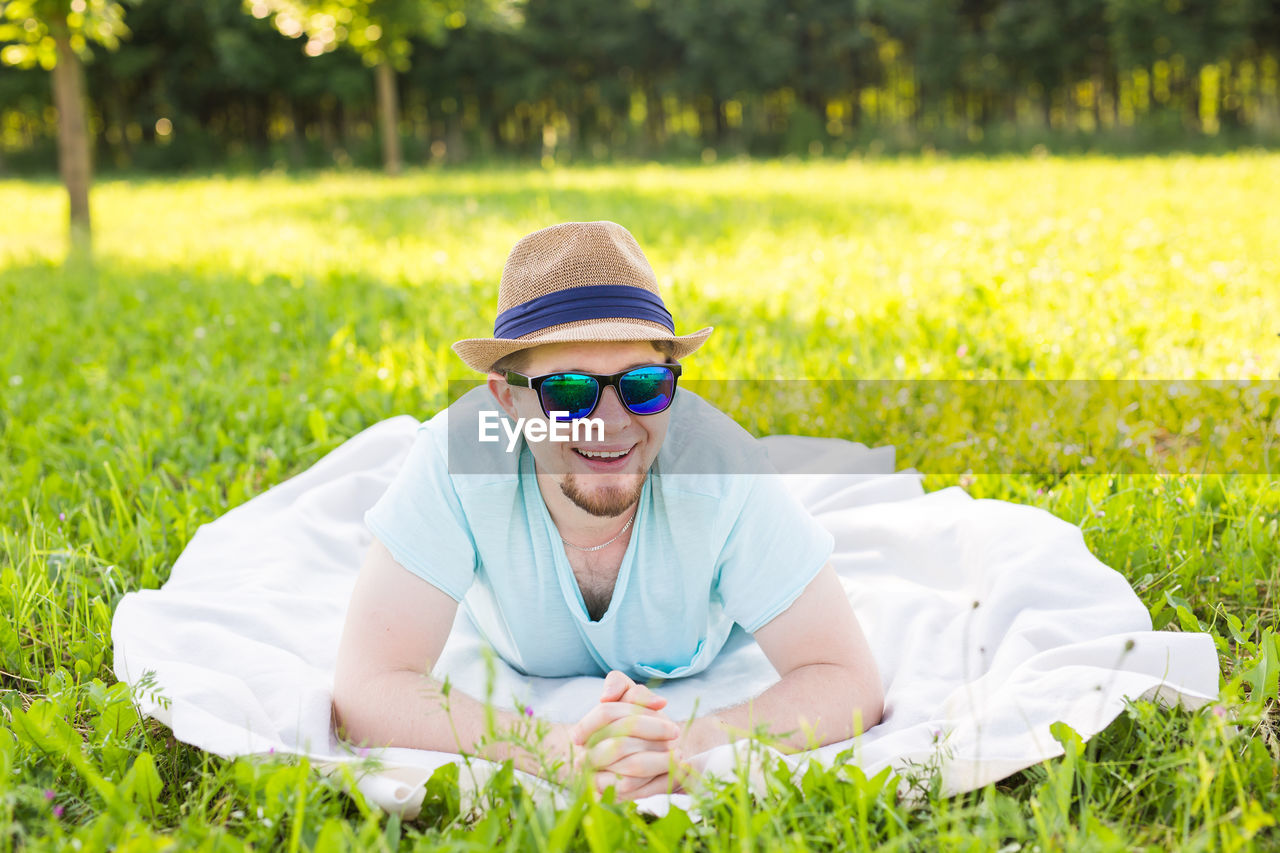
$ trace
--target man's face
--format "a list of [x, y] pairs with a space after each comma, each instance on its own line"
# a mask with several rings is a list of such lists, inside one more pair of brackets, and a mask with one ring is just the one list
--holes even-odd
[[[622, 514], [639, 499], [646, 475], [665, 438], [671, 409], [654, 415], [633, 415], [623, 406], [614, 387], [605, 388], [590, 418], [603, 422], [603, 440], [597, 431], [580, 430], [580, 441], [528, 441], [540, 474], [552, 476], [568, 499], [591, 515], [610, 517]], [[533, 377], [564, 371], [612, 374], [637, 366], [665, 362], [667, 358], [647, 342], [584, 342], [541, 345], [528, 351], [521, 373]], [[499, 374], [489, 373], [489, 387], [511, 418], [546, 420], [537, 395], [531, 388], [510, 388]], [[592, 458], [587, 454], [624, 452], [613, 458]]]

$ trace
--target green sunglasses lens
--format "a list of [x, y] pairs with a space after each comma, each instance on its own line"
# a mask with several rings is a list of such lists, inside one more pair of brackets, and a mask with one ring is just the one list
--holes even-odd
[[660, 413], [670, 406], [675, 390], [675, 374], [670, 368], [661, 366], [650, 366], [635, 369], [626, 373], [620, 377], [618, 385], [621, 399], [629, 410], [638, 415], [647, 415]]
[[547, 377], [542, 383], [540, 390], [540, 399], [544, 410], [550, 418], [552, 412], [567, 412], [568, 416], [558, 420], [571, 420], [585, 418], [594, 409], [599, 391], [599, 385], [593, 377], [584, 374], [566, 373]]

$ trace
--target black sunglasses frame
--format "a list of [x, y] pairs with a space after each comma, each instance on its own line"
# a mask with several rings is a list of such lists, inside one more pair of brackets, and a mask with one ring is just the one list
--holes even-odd
[[541, 395], [541, 385], [549, 378], [567, 375], [587, 376], [595, 380], [598, 386], [595, 400], [590, 409], [582, 418], [590, 417], [598, 406], [607, 387], [613, 386], [620, 402], [629, 413], [638, 416], [655, 415], [667, 410], [670, 405], [660, 411], [646, 414], [634, 412], [623, 398], [619, 381], [625, 375], [637, 370], [654, 367], [665, 367], [673, 372], [672, 402], [683, 366], [677, 363], [654, 363], [635, 366], [611, 375], [595, 374], [583, 371], [565, 370], [533, 377], [507, 370], [505, 377], [507, 383], [513, 387], [529, 387], [537, 393], [540, 406], [548, 418], [552, 417], [551, 412], [547, 410]]

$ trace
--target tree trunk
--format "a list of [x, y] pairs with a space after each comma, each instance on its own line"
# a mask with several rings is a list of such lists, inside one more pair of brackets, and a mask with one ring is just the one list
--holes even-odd
[[111, 135], [107, 137], [108, 143], [113, 151], [115, 166], [122, 169], [131, 166], [133, 162], [133, 150], [127, 134], [128, 114], [123, 102], [118, 86], [112, 86], [104, 97], [102, 105], [118, 133], [118, 140], [111, 143]]
[[69, 196], [70, 243], [73, 251], [89, 250], [91, 239], [89, 192], [91, 177], [89, 135], [84, 96], [84, 87], [81, 61], [71, 46], [65, 22], [60, 26], [50, 27], [55, 35], [57, 62], [52, 71], [53, 77], [54, 101], [58, 116], [58, 139], [59, 169]]
[[378, 109], [382, 143], [383, 162], [385, 171], [389, 174], [399, 174], [402, 168], [402, 160], [400, 140], [398, 131], [399, 111], [394, 68], [385, 60], [376, 67], [376, 82]]
[[448, 162], [456, 164], [464, 162], [467, 155], [460, 113], [456, 111], [446, 117], [446, 131], [445, 135], [446, 147], [446, 157]]
[[299, 131], [299, 120], [292, 100], [287, 97], [280, 97], [280, 108], [288, 127], [285, 139], [291, 168], [298, 169], [303, 167], [306, 159]]
[[329, 96], [325, 96], [320, 103], [320, 127], [321, 141], [325, 154], [326, 160], [331, 163], [337, 147], [337, 133], [334, 123], [334, 115], [337, 103]]
[[712, 130], [714, 136], [712, 146], [717, 149], [725, 145], [728, 129], [723, 102], [717, 97], [713, 95], [711, 100]]
[[666, 141], [666, 120], [665, 109], [662, 98], [655, 85], [650, 84], [645, 91], [646, 105], [646, 129], [649, 141], [645, 156], [655, 156], [662, 148]]

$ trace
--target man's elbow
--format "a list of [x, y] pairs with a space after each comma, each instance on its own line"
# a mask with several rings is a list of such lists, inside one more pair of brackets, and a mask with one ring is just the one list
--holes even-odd
[[866, 668], [844, 667], [846, 675], [844, 682], [848, 691], [849, 703], [852, 710], [853, 736], [860, 735], [879, 723], [883, 717], [884, 707], [884, 691], [876, 666]]
[[864, 732], [875, 726], [882, 720], [884, 709], [884, 690], [877, 673], [872, 673], [872, 677], [861, 680], [856, 707], [861, 716], [859, 733]]
[[357, 693], [344, 683], [335, 681], [331, 702], [331, 715], [335, 733], [339, 739], [354, 743], [357, 743], [361, 735], [360, 729], [360, 716], [358, 708]]
[[382, 693], [367, 677], [361, 680], [335, 678], [331, 704], [333, 724], [338, 737], [352, 744], [365, 746], [386, 745], [374, 742], [380, 735], [378, 723], [380, 715], [374, 710], [379, 703], [371, 700]]

